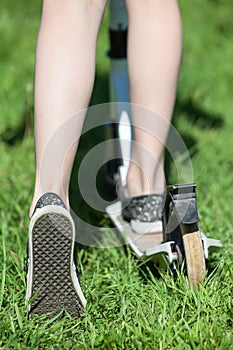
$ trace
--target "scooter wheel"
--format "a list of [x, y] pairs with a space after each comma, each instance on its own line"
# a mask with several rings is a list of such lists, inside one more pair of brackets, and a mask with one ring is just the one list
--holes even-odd
[[206, 269], [204, 253], [202, 241], [200, 231], [196, 231], [191, 233], [187, 233], [183, 235], [183, 241], [185, 254], [185, 258], [187, 271], [190, 287], [197, 288], [201, 282], [205, 279], [206, 273]]

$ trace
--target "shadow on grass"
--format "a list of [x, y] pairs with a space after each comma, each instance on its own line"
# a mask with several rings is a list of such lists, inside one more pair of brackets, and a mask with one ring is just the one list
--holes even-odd
[[14, 146], [21, 142], [30, 135], [32, 134], [33, 122], [33, 105], [25, 105], [25, 109], [20, 117], [20, 120], [18, 125], [14, 128], [5, 128], [7, 129], [3, 132], [5, 133], [0, 134], [0, 141], [10, 146]]
[[[224, 125], [223, 118], [220, 114], [215, 114], [208, 111], [204, 109], [193, 100], [192, 97], [188, 98], [187, 100], [183, 101], [178, 96], [176, 106], [175, 105], [174, 118], [173, 120], [175, 124], [177, 118], [182, 114], [186, 116], [189, 123], [196, 124], [198, 123], [198, 127], [206, 129], [220, 128]], [[185, 142], [185, 138], [184, 136], [184, 140]]]
[[[197, 130], [204, 131], [202, 130], [218, 129], [224, 126], [224, 121], [223, 117], [219, 114], [215, 114], [208, 111], [203, 108], [190, 97], [183, 101], [178, 95], [175, 107], [174, 112], [172, 123], [179, 133], [186, 146], [191, 158], [192, 158], [197, 154], [198, 150], [197, 146], [198, 140], [194, 136], [192, 130], [193, 126]], [[171, 173], [172, 173], [171, 169], [173, 161], [170, 155], [166, 151], [165, 158], [165, 171], [166, 179], [168, 179], [168, 183], [173, 183], [174, 181], [169, 181], [172, 177]], [[181, 116], [185, 117], [186, 125], [185, 130], [179, 130], [178, 124]]]

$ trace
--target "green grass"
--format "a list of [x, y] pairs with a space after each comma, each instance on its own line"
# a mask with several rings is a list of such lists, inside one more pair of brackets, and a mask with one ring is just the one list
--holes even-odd
[[[28, 210], [33, 191], [34, 171], [33, 139], [30, 123], [33, 107], [32, 87], [33, 79], [34, 52], [40, 15], [41, 1], [2, 0], [0, 18], [1, 43], [0, 48], [0, 87], [0, 156], [1, 263], [0, 298], [0, 348], [7, 349], [146, 349], [233, 349], [233, 332], [232, 328], [233, 314], [232, 296], [233, 292], [232, 244], [233, 224], [232, 216], [233, 208], [233, 143], [232, 132], [233, 128], [232, 107], [233, 74], [232, 67], [233, 47], [232, 2], [228, 0], [215, 0], [188, 2], [184, 0], [180, 1], [184, 30], [184, 55], [179, 84], [174, 124], [185, 141], [191, 153], [195, 177], [198, 187], [198, 205], [201, 229], [209, 236], [223, 240], [224, 248], [210, 259], [208, 266], [209, 274], [199, 291], [189, 290], [185, 275], [181, 272], [175, 280], [169, 271], [162, 273], [160, 277], [155, 277], [149, 265], [140, 264], [129, 250], [125, 251], [123, 247], [104, 249], [81, 247], [78, 255], [81, 284], [88, 302], [85, 316], [80, 321], [68, 318], [58, 322], [36, 320], [30, 321], [26, 319], [24, 265], [28, 223]], [[107, 94], [107, 75], [108, 59], [104, 56], [107, 49], [105, 17], [98, 46], [96, 87], [92, 99], [92, 104], [104, 102]], [[169, 174], [169, 183], [176, 182], [176, 174], [171, 164]], [[97, 220], [106, 222], [105, 218], [97, 216]], [[25, 134], [25, 122], [28, 129]]]

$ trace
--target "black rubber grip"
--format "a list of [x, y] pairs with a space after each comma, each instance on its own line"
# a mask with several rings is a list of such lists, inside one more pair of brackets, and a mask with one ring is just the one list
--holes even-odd
[[126, 58], [127, 56], [127, 29], [123, 30], [117, 30], [109, 29], [110, 43], [110, 49], [108, 52], [108, 56], [112, 58]]

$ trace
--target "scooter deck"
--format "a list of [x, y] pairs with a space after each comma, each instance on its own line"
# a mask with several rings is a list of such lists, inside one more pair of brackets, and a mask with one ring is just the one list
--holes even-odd
[[170, 263], [172, 260], [172, 251], [171, 247], [174, 242], [170, 242], [162, 243], [163, 237], [163, 233], [161, 232], [142, 234], [135, 233], [131, 228], [130, 224], [123, 219], [121, 213], [121, 202], [119, 201], [107, 207], [106, 211], [109, 216], [121, 235], [126, 243], [130, 246], [135, 253], [136, 253], [137, 257], [143, 260], [145, 259], [158, 261], [158, 260], [164, 263], [167, 259]]
[[[174, 250], [175, 242], [173, 241], [163, 242], [163, 233], [161, 232], [142, 234], [135, 233], [131, 228], [130, 224], [124, 220], [121, 214], [121, 202], [119, 201], [111, 205], [106, 208], [106, 212], [116, 227], [126, 243], [128, 244], [135, 253], [139, 259], [144, 260], [151, 260], [157, 263], [162, 267], [164, 267], [173, 262], [174, 258]], [[213, 252], [222, 247], [221, 241], [212, 238], [208, 238], [201, 232], [203, 247], [204, 251], [205, 259], [208, 259], [209, 253]]]

